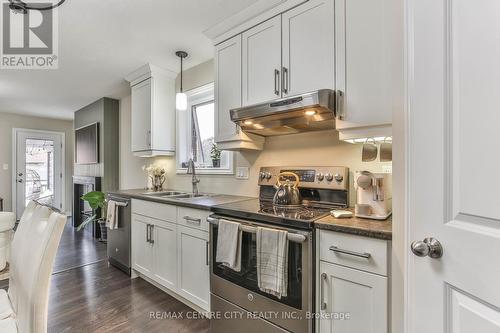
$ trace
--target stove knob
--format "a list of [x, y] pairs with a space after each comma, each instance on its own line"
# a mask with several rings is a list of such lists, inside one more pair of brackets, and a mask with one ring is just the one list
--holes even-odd
[[270, 172], [266, 172], [265, 174], [265, 178], [268, 180], [270, 180], [272, 178], [272, 174]]
[[266, 176], [266, 173], [264, 172], [260, 172], [260, 175], [259, 176], [261, 180], [264, 180]]
[[334, 178], [333, 175], [332, 175], [329, 173], [328, 172], [325, 176], [326, 180], [329, 182], [331, 182], [333, 179]]
[[324, 179], [324, 175], [322, 173], [318, 173], [317, 175], [317, 179], [318, 181], [322, 181]]
[[343, 181], [344, 177], [341, 174], [337, 173], [334, 176], [335, 180], [339, 183]]

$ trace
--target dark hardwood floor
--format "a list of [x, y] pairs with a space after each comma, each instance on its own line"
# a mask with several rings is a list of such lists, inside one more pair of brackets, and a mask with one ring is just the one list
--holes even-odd
[[[51, 283], [48, 316], [48, 333], [66, 332], [77, 333], [106, 332], [177, 333], [201, 333], [209, 331], [209, 321], [205, 319], [185, 319], [188, 313], [193, 313], [191, 309], [182, 303], [140, 278], [132, 279], [119, 270], [107, 264], [106, 255], [106, 245], [92, 239], [89, 235], [75, 232], [71, 227], [67, 227], [63, 234], [56, 258]], [[167, 313], [181, 314], [184, 318], [165, 319]], [[150, 318], [152, 312], [159, 312], [161, 319]]]

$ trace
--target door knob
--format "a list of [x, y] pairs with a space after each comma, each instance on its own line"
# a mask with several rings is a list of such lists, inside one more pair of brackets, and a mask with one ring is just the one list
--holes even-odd
[[414, 254], [420, 257], [428, 256], [434, 259], [441, 258], [443, 254], [443, 248], [440, 242], [432, 237], [428, 237], [421, 241], [414, 241], [411, 245], [411, 249]]

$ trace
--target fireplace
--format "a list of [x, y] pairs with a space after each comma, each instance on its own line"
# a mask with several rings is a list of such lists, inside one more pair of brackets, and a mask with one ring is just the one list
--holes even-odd
[[[95, 212], [91, 209], [87, 202], [82, 200], [80, 196], [92, 191], [101, 191], [101, 177], [83, 176], [73, 176], [73, 207], [72, 211], [73, 221], [73, 227], [76, 228], [88, 217], [95, 213], [99, 216], [101, 215], [100, 209]], [[100, 239], [100, 229], [96, 221], [87, 225], [84, 230], [89, 233], [95, 238]]]

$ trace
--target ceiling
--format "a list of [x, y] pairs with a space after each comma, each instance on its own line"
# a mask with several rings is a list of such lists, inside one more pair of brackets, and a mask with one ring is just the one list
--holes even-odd
[[211, 42], [202, 32], [213, 25], [256, 2], [256, 0], [67, 0], [59, 9], [59, 70], [0, 70], [0, 112], [34, 115], [72, 120], [74, 111], [102, 97], [122, 98], [130, 93], [130, 87], [123, 77], [148, 62], [173, 71], [179, 72], [179, 60], [173, 52], [180, 49], [188, 51], [189, 56], [185, 61], [186, 69], [213, 58], [213, 48]]

